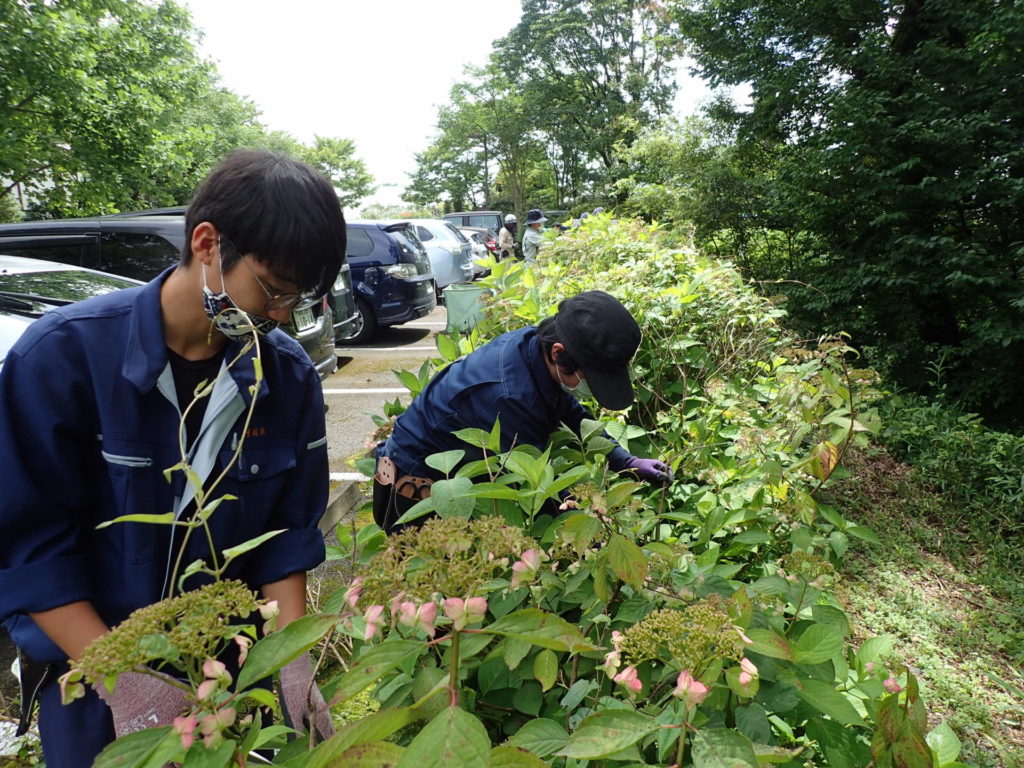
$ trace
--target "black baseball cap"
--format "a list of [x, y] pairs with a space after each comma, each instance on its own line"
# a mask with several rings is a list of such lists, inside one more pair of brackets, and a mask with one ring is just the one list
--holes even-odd
[[582, 368], [590, 389], [601, 406], [614, 410], [620, 410], [629, 406], [635, 398], [629, 375], [628, 366], [641, 341], [641, 330], [629, 311], [616, 299], [603, 291], [587, 291], [562, 301], [555, 317], [555, 327], [560, 340], [570, 355]]

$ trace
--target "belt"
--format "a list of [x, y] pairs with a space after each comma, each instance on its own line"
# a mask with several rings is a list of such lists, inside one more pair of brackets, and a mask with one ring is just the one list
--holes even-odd
[[393, 486], [395, 493], [409, 499], [416, 500], [421, 500], [430, 497], [430, 490], [433, 480], [426, 478], [409, 475], [398, 476], [398, 469], [394, 462], [389, 457], [383, 456], [378, 459], [374, 480], [384, 486]]

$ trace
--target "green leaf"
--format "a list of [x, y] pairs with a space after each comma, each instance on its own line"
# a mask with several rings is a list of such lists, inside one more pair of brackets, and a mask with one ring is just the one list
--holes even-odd
[[842, 652], [843, 644], [843, 633], [836, 625], [830, 624], [816, 623], [807, 628], [801, 636], [793, 650], [793, 659], [794, 663], [815, 664], [827, 661], [837, 654]]
[[642, 551], [637, 545], [619, 534], [613, 534], [608, 543], [608, 562], [612, 570], [620, 579], [637, 590], [642, 586], [647, 576], [648, 568], [647, 560]]
[[395, 765], [400, 761], [406, 750], [399, 745], [384, 741], [374, 741], [353, 745], [336, 758], [336, 765], [346, 768], [384, 768]]
[[750, 650], [764, 656], [791, 661], [793, 660], [793, 652], [786, 638], [769, 629], [750, 629], [744, 633], [753, 641]]
[[346, 762], [339, 762], [338, 758], [354, 745], [379, 741], [386, 738], [412, 722], [419, 714], [415, 708], [386, 709], [373, 713], [354, 722], [346, 724], [331, 737], [313, 749], [304, 763], [302, 768], [325, 768], [332, 765], [347, 766]]
[[507, 742], [508, 745], [523, 748], [540, 758], [546, 758], [562, 747], [569, 740], [569, 734], [559, 722], [545, 718], [537, 718], [526, 722]]
[[284, 627], [258, 640], [249, 651], [247, 658], [238, 675], [237, 690], [243, 691], [307, 651], [334, 628], [339, 622], [339, 616], [320, 614], [311, 614], [292, 621]]
[[526, 608], [507, 615], [480, 631], [515, 638], [542, 647], [557, 651], [568, 651], [572, 653], [600, 650], [600, 647], [593, 645], [573, 626], [558, 616], [544, 612], [536, 608]]
[[618, 507], [627, 504], [638, 491], [645, 487], [645, 484], [638, 482], [629, 481], [619, 483], [615, 485], [607, 491], [606, 498], [606, 504], [608, 508]]
[[207, 748], [201, 740], [193, 744], [186, 754], [182, 768], [224, 768], [232, 763], [233, 754], [237, 745], [235, 741], [227, 739], [212, 748]]
[[941, 768], [956, 761], [961, 749], [961, 742], [947, 723], [943, 722], [926, 735], [926, 742], [935, 753], [938, 761], [938, 767]]
[[419, 381], [418, 377], [410, 371], [406, 370], [392, 370], [393, 373], [401, 384], [407, 388], [411, 393], [416, 394], [420, 392], [422, 388]]
[[595, 689], [600, 685], [594, 680], [586, 678], [581, 678], [574, 683], [559, 702], [560, 706], [567, 711], [572, 711]]
[[622, 710], [616, 709], [600, 711], [583, 719], [564, 746], [555, 753], [560, 756], [593, 760], [606, 758], [631, 746], [659, 728], [660, 724], [651, 717], [632, 710]]
[[96, 530], [105, 528], [117, 523], [131, 522], [135, 522], [157, 524], [171, 524], [175, 522], [175, 517], [173, 512], [158, 514], [132, 514], [120, 516], [111, 520], [105, 521], [96, 526]]
[[758, 768], [759, 764], [751, 741], [746, 737], [737, 731], [718, 728], [699, 729], [693, 736], [692, 755], [694, 768]]
[[433, 497], [428, 497], [419, 501], [404, 513], [396, 522], [398, 524], [405, 524], [434, 512], [435, 510], [434, 501]]
[[547, 768], [547, 764], [538, 757], [525, 750], [509, 745], [503, 745], [492, 749], [490, 755], [490, 768]]
[[602, 422], [585, 418], [581, 420], [579, 433], [582, 442], [585, 444], [590, 437], [596, 434], [600, 434], [604, 429]]
[[539, 715], [541, 707], [543, 703], [543, 696], [539, 684], [534, 681], [529, 681], [517, 688], [512, 699], [514, 707], [521, 712], [536, 717]]
[[863, 726], [866, 724], [848, 698], [829, 684], [821, 681], [810, 679], [793, 680], [798, 696], [808, 704], [842, 724]]
[[534, 677], [540, 682], [543, 691], [545, 692], [551, 688], [556, 680], [559, 667], [556, 654], [551, 649], [544, 649], [534, 658], [533, 673]]
[[136, 768], [161, 768], [168, 762], [181, 762], [185, 753], [181, 743], [181, 738], [169, 725], [130, 733], [107, 745], [93, 763], [93, 768], [123, 768], [123, 766], [132, 766]]
[[525, 641], [512, 637], [506, 637], [502, 643], [503, 647], [503, 659], [508, 669], [512, 670], [516, 669], [524, 657], [530, 652], [532, 645]]
[[473, 484], [469, 478], [457, 477], [450, 480], [443, 480], [435, 481], [431, 486], [429, 499], [432, 503], [434, 510], [441, 517], [453, 517], [468, 518], [475, 507], [475, 499], [468, 494]]
[[458, 439], [468, 444], [478, 448], [484, 448], [488, 446], [489, 440], [489, 433], [484, 430], [476, 428], [465, 428], [451, 433]]
[[857, 525], [851, 525], [846, 528], [847, 533], [870, 543], [880, 545], [881, 543], [876, 534], [870, 529], [866, 527]]
[[435, 335], [435, 340], [439, 353], [446, 362], [451, 362], [457, 360], [460, 356], [457, 344], [448, 336], [440, 333]]
[[576, 552], [581, 553], [589, 548], [602, 529], [600, 521], [596, 518], [586, 514], [578, 513], [570, 516], [559, 529], [559, 536], [562, 540], [571, 545]]
[[466, 452], [462, 450], [451, 450], [440, 453], [429, 455], [424, 460], [427, 465], [447, 476], [451, 474], [465, 457]]
[[485, 728], [475, 716], [457, 707], [449, 707], [435, 717], [415, 736], [396, 768], [480, 768], [488, 765], [491, 747]]
[[258, 547], [262, 543], [285, 531], [285, 529], [270, 531], [233, 547], [226, 549], [222, 552], [226, 563], [232, 560], [236, 557]]
[[412, 656], [419, 653], [427, 647], [426, 641], [395, 639], [389, 639], [373, 647], [359, 658], [350, 666], [349, 670], [322, 687], [322, 692], [332, 706], [351, 697]]

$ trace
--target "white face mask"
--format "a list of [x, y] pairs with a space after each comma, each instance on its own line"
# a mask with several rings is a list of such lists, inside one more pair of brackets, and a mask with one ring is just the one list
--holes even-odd
[[590, 389], [586, 379], [581, 377], [576, 385], [572, 387], [566, 384], [562, 378], [559, 370], [556, 364], [556, 373], [558, 377], [560, 385], [563, 391], [577, 399], [595, 399], [593, 394]]

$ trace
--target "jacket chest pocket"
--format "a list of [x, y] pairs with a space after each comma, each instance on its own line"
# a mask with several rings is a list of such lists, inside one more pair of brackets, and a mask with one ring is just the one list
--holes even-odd
[[[102, 514], [99, 520], [109, 519], [132, 514], [158, 514], [170, 511], [172, 503], [170, 488], [149, 451], [145, 451], [136, 446], [105, 446], [101, 454], [106, 467], [113, 498], [102, 504]], [[166, 526], [137, 522], [119, 522], [91, 533], [105, 544], [111, 546], [126, 563], [144, 563], [153, 560], [161, 534], [166, 532]]]
[[293, 444], [281, 445], [269, 445], [254, 447], [245, 446], [237, 461], [234, 460], [234, 451], [226, 449], [220, 452], [217, 475], [227, 469], [224, 482], [215, 489], [209, 501], [214, 501], [225, 494], [230, 494], [238, 498], [221, 503], [210, 519], [219, 547], [233, 546], [265, 532], [276, 503], [296, 463], [296, 453]]

